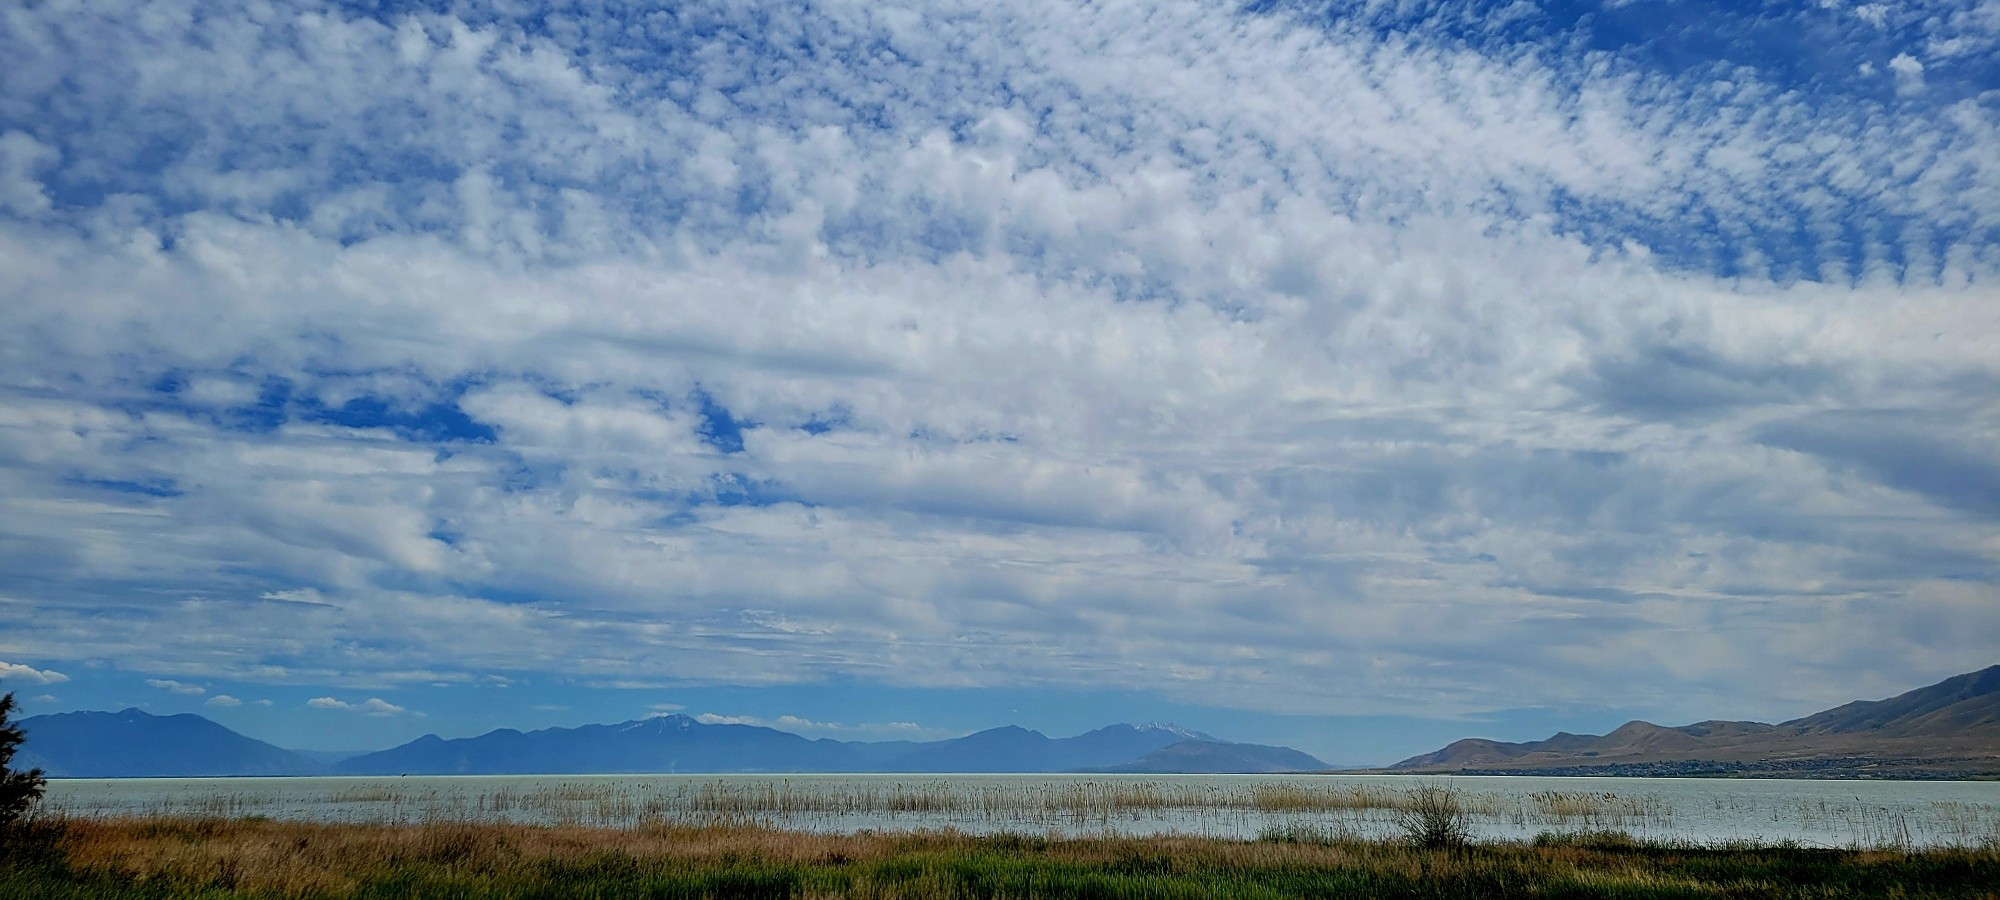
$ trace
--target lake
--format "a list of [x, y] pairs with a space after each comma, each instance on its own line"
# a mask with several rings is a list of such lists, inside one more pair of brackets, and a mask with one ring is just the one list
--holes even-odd
[[1479, 840], [1520, 840], [1541, 832], [1614, 829], [1641, 837], [1709, 843], [1794, 841], [1807, 846], [1971, 846], [2000, 841], [2000, 782], [1946, 782], [1336, 775], [1195, 776], [1123, 775], [869, 775], [716, 775], [351, 777], [50, 780], [45, 801], [46, 811], [74, 816], [255, 816], [306, 821], [395, 823], [496, 822], [623, 827], [646, 824], [742, 823], [821, 831], [942, 829], [1067, 835], [1172, 833], [1248, 838], [1282, 829], [1305, 835], [1378, 837], [1396, 834], [1395, 818], [1410, 789], [1429, 784], [1456, 789]]

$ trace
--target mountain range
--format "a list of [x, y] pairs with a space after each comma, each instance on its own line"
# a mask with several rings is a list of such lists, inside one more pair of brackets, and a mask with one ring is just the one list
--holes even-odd
[[1516, 743], [1470, 738], [1397, 763], [1384, 771], [1414, 773], [1507, 773], [1665, 775], [1750, 775], [1807, 777], [1967, 777], [2000, 775], [2000, 664], [1882, 700], [1856, 701], [1780, 724], [1712, 720], [1672, 728], [1634, 720], [1602, 736], [1559, 733], [1545, 740]]
[[[21, 767], [39, 767], [52, 777], [142, 777], [264, 775], [911, 772], [934, 773], [1021, 772], [1253, 773], [1327, 770], [1325, 762], [1289, 748], [1231, 742], [1171, 725], [1113, 725], [1062, 739], [1010, 725], [947, 740], [865, 742], [810, 738], [762, 726], [702, 722], [683, 715], [534, 731], [500, 729], [474, 737], [447, 739], [431, 734], [387, 750], [351, 755], [289, 750], [249, 738], [196, 714], [156, 715], [128, 708], [119, 712], [75, 712], [31, 717], [20, 721], [27, 738], [14, 762]], [[1377, 771], [1397, 773], [1684, 775], [1935, 778], [2000, 777], [2000, 664], [1882, 700], [1857, 701], [1782, 723], [1710, 720], [1672, 728], [1634, 720], [1604, 735], [1560, 733], [1544, 740], [1515, 743], [1469, 738]]]
[[320, 764], [294, 751], [249, 738], [201, 716], [190, 714], [157, 716], [132, 708], [118, 712], [84, 711], [29, 717], [19, 723], [26, 737], [14, 760], [15, 768], [39, 768], [51, 777], [127, 777], [252, 775], [269, 776], [316, 774], [324, 770]]
[[1249, 773], [1326, 770], [1326, 763], [1292, 749], [1230, 742], [1170, 725], [1112, 725], [1071, 737], [1055, 738], [1013, 725], [946, 740], [865, 742], [812, 739], [764, 726], [707, 723], [679, 714], [616, 723], [527, 731], [500, 729], [475, 737], [448, 739], [431, 734], [390, 749], [337, 759], [306, 751], [288, 750], [247, 737], [195, 714], [155, 716], [135, 708], [116, 712], [77, 712], [33, 717], [20, 721], [27, 738], [16, 761], [55, 777], [161, 777], [241, 775], [371, 775], [888, 772], [937, 773], [1110, 771], [1160, 773]]

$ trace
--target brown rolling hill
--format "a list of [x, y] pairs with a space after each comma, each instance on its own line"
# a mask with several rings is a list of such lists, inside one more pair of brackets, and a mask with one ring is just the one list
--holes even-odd
[[1857, 701], [1777, 725], [1737, 721], [1708, 721], [1671, 728], [1635, 720], [1603, 736], [1559, 733], [1546, 740], [1516, 743], [1479, 739], [1460, 740], [1434, 752], [1406, 759], [1384, 770], [1403, 773], [1503, 773], [1927, 778], [2000, 777], [2000, 664], [1883, 700]]

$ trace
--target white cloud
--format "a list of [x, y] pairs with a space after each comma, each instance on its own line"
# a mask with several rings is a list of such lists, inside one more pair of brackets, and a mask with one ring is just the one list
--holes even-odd
[[352, 703], [331, 697], [319, 697], [308, 700], [306, 705], [311, 708], [363, 713], [372, 716], [391, 716], [407, 712], [404, 707], [390, 703], [379, 698], [370, 698], [360, 703]]
[[844, 730], [848, 727], [842, 723], [832, 722], [821, 722], [790, 715], [781, 715], [773, 721], [774, 726], [786, 730]]
[[62, 683], [69, 680], [68, 676], [52, 669], [36, 669], [27, 665], [0, 661], [0, 679], [39, 685]]
[[224, 694], [217, 694], [206, 701], [207, 705], [226, 708], [240, 707], [243, 703], [240, 699], [230, 695]]
[[1898, 93], [1905, 95], [1921, 93], [1925, 86], [1924, 72], [1926, 66], [1911, 55], [1904, 53], [1894, 57], [1888, 62], [1887, 66], [1894, 76]]
[[926, 728], [916, 723], [903, 721], [880, 723], [846, 723], [816, 720], [787, 714], [771, 718], [752, 716], [703, 713], [693, 717], [700, 723], [713, 725], [724, 724], [759, 726], [795, 733], [842, 733], [845, 739], [867, 739], [873, 737], [935, 737], [945, 735], [949, 732]]
[[192, 696], [206, 693], [206, 689], [200, 686], [167, 679], [147, 679], [145, 683], [149, 686], [154, 688], [168, 691], [175, 694]]
[[715, 725], [763, 725], [763, 720], [748, 716], [728, 716], [711, 713], [703, 713], [693, 717], [702, 724]]

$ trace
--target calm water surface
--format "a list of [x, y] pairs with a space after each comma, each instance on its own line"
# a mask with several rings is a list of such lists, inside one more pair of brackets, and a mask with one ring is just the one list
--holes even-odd
[[636, 775], [139, 779], [65, 779], [48, 782], [48, 810], [75, 816], [181, 815], [250, 816], [325, 822], [497, 822], [623, 826], [651, 823], [741, 822], [820, 831], [955, 829], [979, 833], [1140, 834], [1175, 833], [1250, 838], [1277, 828], [1366, 837], [1394, 835], [1397, 806], [1415, 786], [1437, 784], [1458, 790], [1480, 840], [1527, 839], [1540, 832], [1613, 829], [1644, 837], [1708, 842], [1789, 840], [1812, 846], [1972, 846], [2000, 841], [2000, 782], [1913, 782], [1519, 777], [986, 775]]

